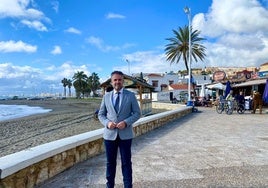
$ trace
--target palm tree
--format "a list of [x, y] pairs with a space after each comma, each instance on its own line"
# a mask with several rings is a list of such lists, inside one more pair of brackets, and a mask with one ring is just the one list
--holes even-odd
[[101, 88], [100, 87], [99, 77], [98, 77], [97, 73], [93, 72], [91, 76], [89, 76], [88, 81], [89, 82], [87, 82], [89, 86], [93, 92], [93, 96], [97, 96], [97, 92], [96, 94], [97, 89]]
[[[189, 53], [189, 30], [187, 25], [183, 28], [179, 27], [179, 31], [173, 30], [173, 32], [175, 36], [171, 38], [167, 38], [166, 40], [170, 41], [170, 43], [166, 45], [165, 52], [166, 50], [166, 55], [167, 59], [171, 64], [174, 63], [178, 64], [182, 56], [187, 71], [187, 73], [189, 69], [188, 65]], [[191, 55], [194, 59], [197, 62], [199, 58], [202, 62], [204, 60], [205, 56], [206, 56], [205, 51], [206, 48], [202, 45], [201, 46], [201, 41], [205, 40], [204, 38], [200, 38], [199, 35], [200, 35], [200, 31], [196, 30], [192, 32], [191, 31]], [[192, 27], [191, 30], [192, 31]]]
[[66, 86], [68, 85], [68, 81], [67, 78], [63, 78], [63, 80], [61, 80], [62, 85], [63, 83], [64, 91], [64, 97], [66, 97]]
[[67, 83], [69, 90], [69, 97], [71, 97], [71, 93], [72, 81], [73, 80], [69, 79], [68, 78]]
[[74, 75], [73, 77], [74, 83], [73, 81], [73, 85], [76, 91], [76, 95], [79, 99], [81, 92], [84, 98], [84, 94], [86, 89], [87, 83], [86, 84], [87, 76], [82, 70], [81, 72], [77, 71]]

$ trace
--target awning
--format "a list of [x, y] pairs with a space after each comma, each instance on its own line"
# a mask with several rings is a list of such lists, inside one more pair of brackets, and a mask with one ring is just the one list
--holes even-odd
[[232, 87], [242, 87], [255, 85], [264, 84], [266, 83], [266, 79], [261, 79], [257, 80], [252, 80], [238, 84], [232, 85]]
[[206, 88], [211, 89], [216, 89], [225, 90], [226, 86], [221, 83], [218, 83], [214, 84], [206, 85]]

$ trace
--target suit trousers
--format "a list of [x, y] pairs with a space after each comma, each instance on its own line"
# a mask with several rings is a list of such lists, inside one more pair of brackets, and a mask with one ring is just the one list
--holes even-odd
[[108, 188], [113, 188], [115, 184], [116, 166], [117, 157], [118, 149], [119, 147], [121, 159], [122, 174], [123, 176], [124, 188], [132, 188], [132, 170], [131, 153], [131, 149], [132, 139], [122, 140], [118, 135], [116, 139], [117, 140], [104, 140], [105, 147], [106, 151], [106, 157], [107, 161], [106, 168], [106, 177], [107, 181], [106, 186]]

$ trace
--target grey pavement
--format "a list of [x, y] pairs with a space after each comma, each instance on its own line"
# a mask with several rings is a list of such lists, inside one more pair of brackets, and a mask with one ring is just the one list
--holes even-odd
[[[242, 115], [235, 113], [231, 115], [224, 114], [217, 114], [213, 108], [203, 108], [199, 107], [197, 112], [176, 120], [162, 127], [144, 135], [138, 137], [133, 140], [132, 154], [133, 172], [133, 188], [144, 188], [151, 187], [155, 188], [190, 187], [268, 187], [268, 114], [251, 114], [249, 111]], [[103, 154], [78, 164], [70, 169], [45, 182], [40, 188], [82, 188], [86, 187], [99, 188], [105, 187], [105, 155]], [[118, 157], [116, 181], [116, 188], [123, 187], [120, 160]]]

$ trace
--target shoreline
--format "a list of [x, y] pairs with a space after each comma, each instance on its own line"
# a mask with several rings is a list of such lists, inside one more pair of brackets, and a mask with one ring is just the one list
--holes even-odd
[[49, 112], [40, 114], [35, 114], [14, 119], [6, 120], [0, 122], [0, 157], [26, 149], [32, 147], [63, 138], [102, 128], [102, 124], [93, 118], [94, 111], [99, 108], [101, 100], [99, 99], [88, 100], [84, 99], [68, 99], [64, 100], [56, 99], [52, 100], [37, 100], [33, 101], [25, 100], [6, 100], [0, 101], [0, 104], [11, 105], [19, 105], [38, 106], [47, 109], [53, 109]]
[[[0, 123], [4, 121], [11, 120], [19, 118], [26, 117], [31, 115], [48, 113], [49, 112], [53, 110], [37, 106], [22, 105], [8, 104], [0, 104], [0, 108], [2, 108], [5, 110], [0, 110]], [[16, 111], [15, 112], [15, 113], [12, 112]], [[7, 109], [9, 110], [6, 110]]]

